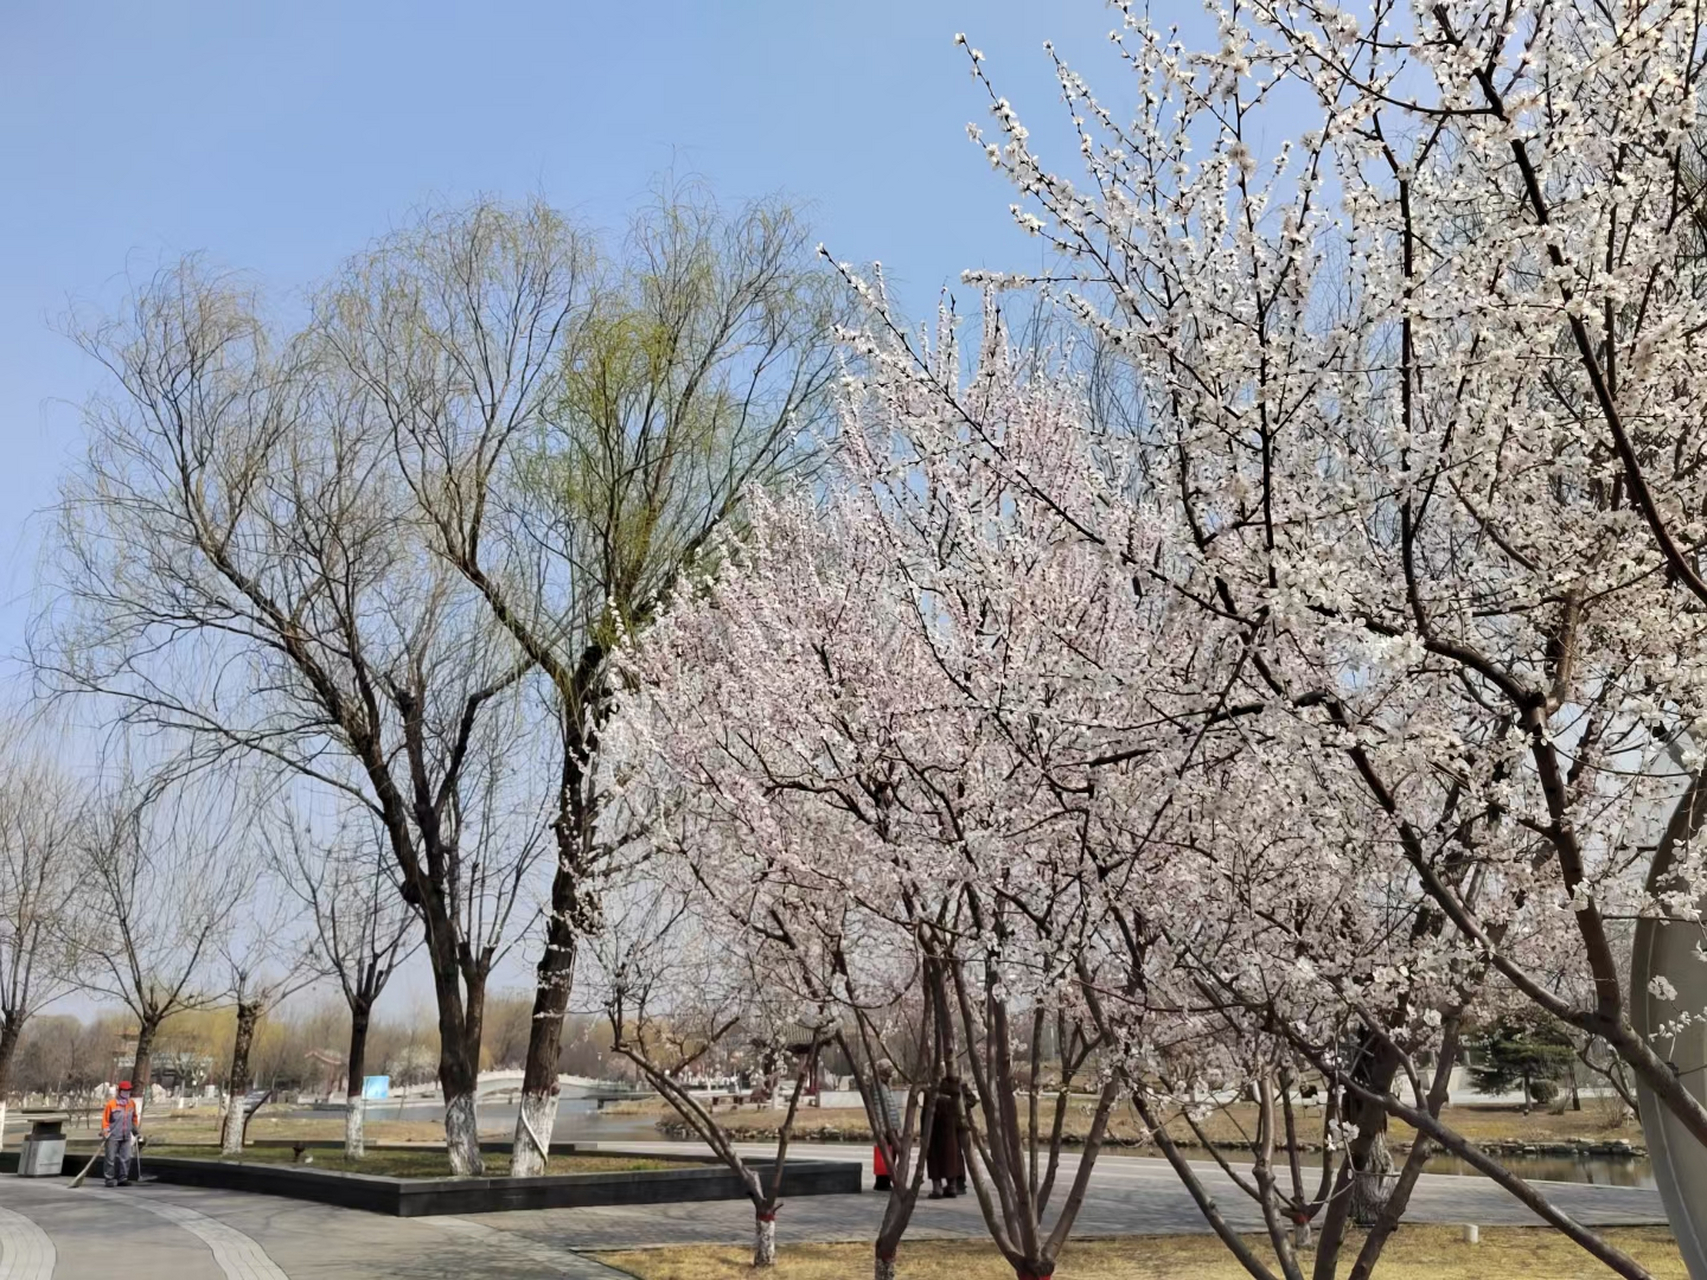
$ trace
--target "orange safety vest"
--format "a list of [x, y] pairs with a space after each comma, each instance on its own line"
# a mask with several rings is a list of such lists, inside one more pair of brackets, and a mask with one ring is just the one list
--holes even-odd
[[115, 1098], [107, 1101], [103, 1110], [101, 1126], [101, 1132], [103, 1136], [109, 1133], [115, 1114], [121, 1111], [128, 1111], [130, 1128], [133, 1133], [139, 1128], [139, 1119], [135, 1099], [131, 1098], [121, 1101]]

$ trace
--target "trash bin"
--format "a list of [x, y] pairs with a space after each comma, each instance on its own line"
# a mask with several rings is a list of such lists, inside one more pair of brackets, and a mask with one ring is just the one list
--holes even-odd
[[66, 1149], [66, 1140], [61, 1128], [62, 1122], [59, 1118], [33, 1120], [31, 1133], [23, 1140], [18, 1169], [19, 1177], [57, 1177], [61, 1175]]

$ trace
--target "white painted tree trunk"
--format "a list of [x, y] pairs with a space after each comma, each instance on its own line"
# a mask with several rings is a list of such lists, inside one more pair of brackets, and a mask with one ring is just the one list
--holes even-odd
[[242, 1152], [243, 1120], [244, 1100], [242, 1096], [231, 1096], [223, 1118], [221, 1137], [221, 1153], [226, 1156], [240, 1156]]
[[359, 1094], [347, 1096], [345, 1122], [345, 1154], [348, 1159], [361, 1159], [365, 1154], [364, 1136], [365, 1098]]
[[874, 1262], [874, 1280], [895, 1280], [898, 1274], [896, 1258], [875, 1257]]
[[776, 1226], [774, 1217], [755, 1217], [755, 1235], [753, 1264], [754, 1268], [775, 1266], [776, 1261]]
[[465, 1094], [447, 1099], [445, 1121], [447, 1149], [453, 1176], [479, 1176], [483, 1171], [483, 1164], [479, 1148], [475, 1100], [473, 1094]]
[[555, 1101], [549, 1093], [526, 1093], [522, 1095], [514, 1137], [511, 1170], [511, 1177], [529, 1177], [543, 1175], [546, 1170], [548, 1149], [555, 1118]]

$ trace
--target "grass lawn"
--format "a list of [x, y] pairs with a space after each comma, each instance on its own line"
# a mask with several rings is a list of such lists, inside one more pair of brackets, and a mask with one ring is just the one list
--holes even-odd
[[[1480, 1245], [1464, 1244], [1458, 1227], [1408, 1226], [1390, 1241], [1374, 1274], [1380, 1280], [1483, 1280], [1488, 1276], [1543, 1280], [1598, 1280], [1613, 1274], [1558, 1234], [1546, 1228], [1483, 1228]], [[1181, 1235], [1078, 1242], [1064, 1251], [1056, 1280], [1248, 1280], [1247, 1275], [1214, 1237]], [[598, 1255], [604, 1261], [645, 1280], [731, 1280], [754, 1276], [747, 1248], [717, 1246], [659, 1248]], [[987, 1242], [902, 1241], [898, 1272], [908, 1280], [1012, 1280], [1013, 1272]], [[870, 1244], [788, 1244], [785, 1213], [779, 1224], [781, 1245], [773, 1280], [846, 1280], [871, 1274]], [[1687, 1273], [1670, 1234], [1662, 1228], [1610, 1229], [1605, 1235], [1648, 1267], [1657, 1280], [1687, 1280]], [[1272, 1260], [1265, 1240], [1252, 1239], [1259, 1255]], [[1349, 1250], [1340, 1269], [1348, 1273], [1356, 1252]]]
[[[304, 1162], [312, 1158], [312, 1168], [407, 1178], [439, 1178], [451, 1176], [448, 1155], [442, 1150], [388, 1150], [370, 1149], [361, 1161], [348, 1160], [341, 1149], [320, 1149], [304, 1152]], [[552, 1155], [546, 1171], [550, 1174], [623, 1172], [688, 1167], [678, 1162], [655, 1158], [584, 1155]], [[151, 1156], [218, 1159], [216, 1148], [198, 1145], [151, 1145], [143, 1149], [144, 1167]], [[289, 1164], [298, 1163], [291, 1147], [246, 1147], [240, 1163]], [[510, 1164], [509, 1153], [487, 1153], [484, 1157], [485, 1176], [507, 1176]]]

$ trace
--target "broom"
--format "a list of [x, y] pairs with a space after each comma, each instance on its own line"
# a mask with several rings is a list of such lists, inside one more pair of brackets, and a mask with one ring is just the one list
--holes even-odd
[[71, 1181], [70, 1187], [74, 1189], [80, 1187], [96, 1163], [104, 1153], [104, 1143], [102, 1148], [98, 1148], [83, 1168]]

